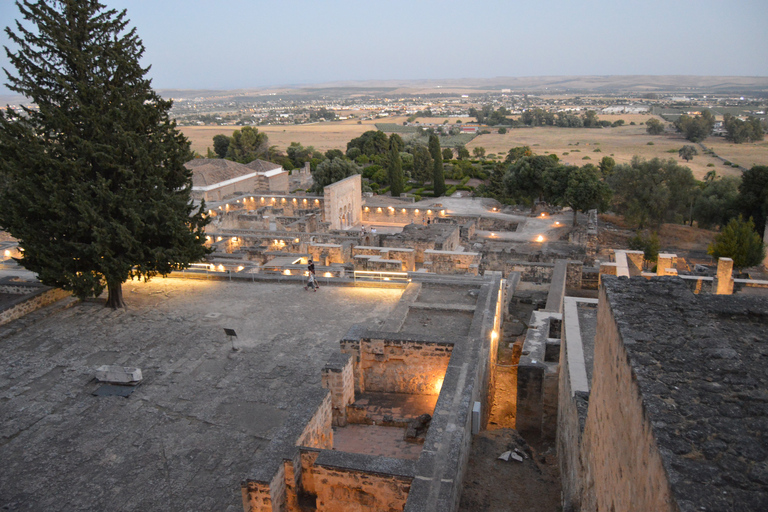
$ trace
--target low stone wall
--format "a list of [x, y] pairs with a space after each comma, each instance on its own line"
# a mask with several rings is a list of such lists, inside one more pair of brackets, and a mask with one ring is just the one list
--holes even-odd
[[307, 251], [315, 261], [321, 262], [322, 265], [341, 264], [347, 263], [350, 258], [350, 246], [345, 247], [340, 244], [328, 244], [310, 243]]
[[550, 283], [554, 272], [554, 263], [526, 262], [516, 261], [518, 262], [510, 262], [508, 266], [510, 272], [519, 272], [522, 282]]
[[36, 310], [46, 306], [71, 295], [69, 292], [56, 288], [51, 288], [35, 283], [23, 283], [5, 282], [0, 287], [0, 293], [5, 293], [19, 296], [17, 300], [13, 300], [0, 309], [0, 326], [22, 317]]
[[424, 250], [424, 268], [432, 272], [439, 274], [465, 274], [478, 275], [480, 261], [481, 257], [480, 253], [471, 252]]

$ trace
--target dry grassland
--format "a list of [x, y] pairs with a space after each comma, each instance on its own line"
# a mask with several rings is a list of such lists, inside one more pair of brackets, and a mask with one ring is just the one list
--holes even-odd
[[[368, 130], [375, 130], [375, 121], [364, 121], [359, 125], [356, 120], [339, 121], [299, 125], [289, 125], [257, 126], [258, 130], [268, 135], [270, 145], [276, 145], [279, 149], [284, 150], [293, 142], [298, 142], [305, 146], [313, 146], [318, 150], [324, 152], [330, 149], [339, 149], [346, 150], [347, 142]], [[184, 126], [179, 129], [190, 139], [193, 150], [205, 155], [208, 147], [212, 148], [213, 144], [212, 140], [215, 135], [222, 134], [229, 136], [240, 127], [234, 126]]]
[[[564, 163], [573, 165], [596, 164], [605, 156], [612, 156], [617, 163], [628, 163], [635, 154], [646, 159], [657, 157], [664, 159], [671, 158], [683, 165], [690, 167], [695, 177], [701, 180], [710, 170], [715, 170], [719, 176], [737, 176], [741, 173], [739, 169], [724, 165], [721, 159], [699, 153], [690, 163], [678, 158], [677, 149], [686, 144], [691, 144], [678, 134], [671, 133], [655, 136], [647, 135], [644, 125], [639, 125], [653, 116], [640, 114], [600, 115], [600, 119], [612, 121], [622, 118], [627, 124], [623, 127], [595, 129], [543, 127], [509, 129], [505, 135], [494, 133], [477, 136], [467, 147], [471, 151], [473, 147], [483, 146], [488, 154], [503, 156], [513, 147], [527, 145], [537, 154], [555, 153]], [[368, 130], [374, 130], [376, 122], [402, 124], [406, 117], [392, 117], [366, 121], [351, 120], [301, 125], [262, 126], [257, 128], [268, 135], [270, 143], [283, 150], [292, 142], [298, 142], [305, 146], [313, 146], [318, 150], [338, 149], [345, 150], [348, 141]], [[768, 165], [768, 142], [732, 144], [719, 137], [709, 137], [704, 144], [724, 159], [747, 168], [757, 165]], [[181, 127], [181, 131], [192, 141], [192, 149], [204, 155], [212, 143], [213, 136], [221, 133], [229, 135], [238, 127], [201, 126], [197, 127]], [[418, 118], [421, 123], [441, 124], [446, 120], [453, 125], [458, 118]], [[628, 125], [632, 121], [637, 122], [635, 126]]]

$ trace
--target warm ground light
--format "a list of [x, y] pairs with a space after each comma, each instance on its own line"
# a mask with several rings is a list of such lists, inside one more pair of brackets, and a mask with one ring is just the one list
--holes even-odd
[[[715, 170], [719, 176], [740, 175], [741, 170], [724, 164], [724, 160], [749, 168], [755, 165], [768, 165], [768, 142], [733, 144], [720, 137], [710, 137], [703, 143], [723, 159], [702, 154], [703, 150], [690, 163], [678, 158], [677, 150], [682, 146], [690, 143], [677, 134], [671, 133], [655, 136], [648, 135], [640, 123], [650, 119], [651, 115], [605, 115], [600, 118], [612, 121], [623, 119], [627, 124], [621, 127], [596, 129], [543, 127], [510, 129], [503, 135], [495, 133], [480, 135], [467, 145], [469, 151], [478, 146], [484, 147], [487, 155], [494, 154], [502, 156], [512, 147], [528, 145], [538, 154], [554, 153], [564, 162], [572, 165], [597, 164], [603, 156], [611, 156], [619, 163], [629, 162], [634, 155], [648, 159], [656, 157], [666, 159], [671, 158], [691, 168], [696, 178], [701, 179], [710, 171]], [[267, 133], [270, 145], [274, 145], [283, 150], [292, 142], [298, 142], [305, 146], [312, 146], [323, 152], [329, 149], [346, 149], [347, 142], [368, 130], [375, 130], [376, 121], [345, 120], [341, 121], [299, 125], [258, 126], [259, 131]], [[180, 129], [191, 141], [193, 150], [204, 155], [212, 144], [213, 135], [222, 134], [230, 135], [238, 126], [185, 126]], [[441, 124], [447, 118], [419, 118], [420, 122]], [[378, 120], [382, 122], [402, 124], [406, 118], [397, 117]], [[456, 119], [448, 118], [449, 123], [455, 123]], [[632, 126], [628, 124], [633, 121], [638, 124]]]

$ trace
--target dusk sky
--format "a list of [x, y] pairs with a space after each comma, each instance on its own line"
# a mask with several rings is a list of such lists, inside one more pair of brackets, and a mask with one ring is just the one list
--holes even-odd
[[[150, 64], [154, 88], [223, 89], [318, 83], [343, 80], [428, 79], [585, 75], [685, 75], [766, 76], [768, 72], [768, 0], [595, 0], [465, 1], [449, 0], [368, 2], [347, 0], [283, 0], [267, 2], [251, 0], [206, 1], [174, 0], [103, 0], [110, 7], [128, 10], [128, 17], [146, 46], [143, 64]], [[19, 12], [11, 0], [0, 0], [0, 25], [8, 26]], [[9, 70], [8, 59], [2, 51], [0, 66]], [[10, 43], [3, 32], [0, 42], [4, 47]], [[3, 84], [0, 94], [9, 93]]]

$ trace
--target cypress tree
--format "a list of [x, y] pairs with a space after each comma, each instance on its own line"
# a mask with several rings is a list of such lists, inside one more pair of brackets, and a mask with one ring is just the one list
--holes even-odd
[[392, 144], [390, 150], [388, 162], [388, 175], [391, 197], [399, 197], [403, 190], [403, 183], [404, 179], [402, 167], [402, 160], [396, 144]]
[[429, 136], [429, 149], [433, 159], [433, 188], [435, 197], [442, 196], [445, 192], [445, 183], [444, 178], [443, 163], [440, 145], [437, 135], [433, 134]]
[[121, 284], [129, 278], [147, 278], [185, 267], [204, 256], [204, 203], [196, 209], [191, 200], [191, 173], [183, 166], [191, 157], [188, 142], [169, 118], [170, 103], [155, 93], [139, 61], [145, 49], [134, 28], [129, 30], [125, 11], [106, 10], [97, 0], [21, 0], [17, 4], [28, 27], [17, 21], [14, 29], [5, 29], [18, 51], [5, 50], [17, 75], [6, 72], [9, 88], [34, 102], [34, 108], [0, 111], [0, 200], [0, 225], [18, 239], [24, 254], [20, 264], [37, 273], [42, 283], [72, 291], [78, 297], [99, 296], [106, 286], [108, 307], [124, 307]]

